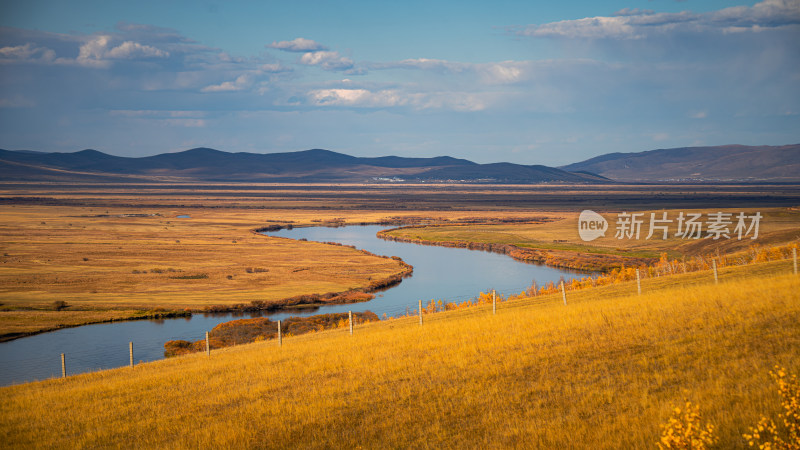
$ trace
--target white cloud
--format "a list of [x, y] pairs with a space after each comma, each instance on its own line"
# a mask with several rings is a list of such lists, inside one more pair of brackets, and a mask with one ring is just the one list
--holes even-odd
[[487, 102], [479, 94], [460, 92], [433, 92], [423, 93], [417, 92], [407, 93], [397, 89], [389, 89], [374, 91], [363, 89], [321, 89], [310, 91], [307, 96], [311, 103], [320, 106], [329, 106], [367, 108], [410, 107], [417, 110], [432, 109], [444, 109], [456, 111], [478, 111], [487, 108]]
[[114, 59], [125, 59], [148, 58], [165, 58], [169, 56], [169, 53], [151, 46], [139, 44], [138, 42], [126, 41], [120, 45], [109, 50], [105, 55], [106, 57]]
[[388, 107], [401, 105], [407, 103], [407, 99], [403, 99], [396, 90], [385, 90], [374, 92], [364, 89], [320, 89], [309, 91], [308, 96], [312, 103], [321, 106], [348, 106], [371, 107]]
[[202, 92], [223, 92], [240, 91], [250, 87], [253, 83], [252, 76], [248, 74], [239, 75], [234, 81], [226, 81], [220, 84], [207, 86], [201, 89]]
[[370, 63], [365, 65], [369, 68], [375, 70], [389, 70], [396, 69], [421, 70], [449, 75], [461, 74], [478, 76], [481, 81], [487, 84], [512, 84], [524, 80], [528, 76], [532, 61], [505, 61], [493, 63], [466, 63], [436, 59], [423, 59], [409, 59], [396, 62], [382, 63]]
[[165, 58], [169, 57], [169, 52], [158, 49], [152, 46], [146, 45], [131, 41], [126, 41], [117, 46], [112, 46], [112, 42], [114, 38], [110, 35], [94, 35], [89, 38], [80, 46], [79, 53], [76, 59], [72, 60], [68, 58], [58, 58], [55, 62], [63, 64], [77, 64], [85, 67], [106, 68], [111, 65], [111, 60], [130, 60], [152, 58]]
[[469, 69], [469, 64], [438, 59], [432, 59], [420, 58], [418, 59], [408, 59], [400, 61], [385, 63], [375, 63], [369, 64], [369, 68], [378, 70], [395, 69], [413, 69], [434, 71], [452, 73], [459, 73]]
[[485, 64], [480, 65], [479, 69], [483, 77], [484, 81], [490, 84], [511, 84], [521, 81], [526, 75], [525, 69], [526, 63], [510, 61], [505, 62]]
[[280, 63], [269, 63], [267, 64], [263, 64], [259, 66], [259, 70], [266, 73], [273, 73], [290, 72], [293, 70], [290, 68], [285, 66]]
[[40, 62], [51, 62], [55, 59], [56, 55], [53, 50], [43, 47], [38, 47], [31, 43], [27, 43], [19, 46], [9, 46], [0, 48], [0, 62], [4, 61], [17, 61]]
[[309, 52], [302, 55], [299, 61], [301, 64], [319, 66], [326, 70], [338, 71], [351, 69], [354, 67], [354, 63], [352, 59], [341, 56], [337, 51], [319, 51], [315, 52]]
[[312, 52], [328, 50], [328, 48], [312, 40], [299, 37], [290, 41], [283, 41], [277, 42], [277, 41], [267, 45], [266, 47], [291, 52]]
[[624, 9], [618, 12], [612, 17], [593, 17], [555, 22], [538, 25], [530, 25], [516, 32], [517, 34], [535, 37], [548, 37], [578, 39], [639, 39], [653, 34], [679, 30], [683, 31], [698, 32], [715, 30], [723, 32], [740, 31], [752, 31], [757, 32], [765, 28], [774, 28], [800, 24], [800, 0], [765, 0], [750, 7], [740, 6], [704, 13], [696, 13], [685, 11], [678, 13], [655, 13], [649, 10], [636, 10]]
[[[103, 59], [110, 41], [111, 37], [107, 35], [99, 35], [90, 38], [80, 47], [79, 54], [74, 62], [85, 67], [96, 67], [100, 68], [109, 66], [110, 62]], [[59, 58], [59, 61], [66, 64], [73, 62], [67, 58]]]

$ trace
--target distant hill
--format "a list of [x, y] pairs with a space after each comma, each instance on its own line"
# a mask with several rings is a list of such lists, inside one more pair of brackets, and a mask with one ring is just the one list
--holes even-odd
[[586, 171], [604, 176], [619, 181], [650, 182], [800, 182], [800, 144], [781, 146], [752, 146], [732, 145], [708, 147], [691, 147], [653, 150], [635, 153], [613, 153], [603, 155], [580, 162], [560, 167], [560, 169], [572, 172]]
[[252, 153], [232, 153], [206, 148], [197, 148], [186, 151], [138, 158], [112, 156], [95, 150], [85, 150], [72, 153], [53, 153], [0, 150], [0, 178], [7, 181], [130, 181], [137, 180], [247, 182], [400, 182], [535, 183], [610, 183], [609, 179], [586, 172], [576, 173], [539, 165], [521, 165], [508, 163], [478, 164], [467, 160], [448, 157], [422, 158], [406, 158], [394, 156], [366, 158], [357, 157], [320, 149], [283, 153], [258, 154]]

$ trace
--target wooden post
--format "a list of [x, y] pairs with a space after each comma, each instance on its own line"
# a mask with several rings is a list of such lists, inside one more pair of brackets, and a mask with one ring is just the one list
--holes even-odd
[[65, 354], [63, 353], [60, 354], [61, 358], [62, 374], [62, 378], [65, 378], [66, 376], [66, 371]]
[[419, 310], [418, 308], [419, 314], [419, 321], [420, 327], [423, 323], [422, 308], [422, 300], [419, 300]]
[[798, 270], [797, 253], [797, 248], [793, 248], [793, 272], [796, 276], [798, 274]]
[[352, 311], [348, 311], [349, 321], [349, 330], [351, 336], [353, 333], [353, 322]]
[[715, 284], [718, 284], [718, 276], [716, 260], [712, 260], [712, 265], [714, 277]]
[[637, 287], [638, 295], [641, 295], [641, 284], [640, 275], [640, 271], [637, 267], [636, 271], [636, 275]]
[[538, 293], [538, 289], [536, 281], [534, 280], [532, 284], [533, 292], [533, 296], [536, 297], [537, 297]]
[[130, 367], [134, 367], [134, 360], [133, 347], [133, 343], [131, 342], [129, 342], [129, 351]]
[[560, 284], [562, 295], [563, 300], [565, 307], [567, 304], [566, 299], [565, 288], [563, 280], [562, 280]]
[[278, 324], [278, 328], [277, 335], [279, 346], [282, 346], [282, 335], [281, 322], [279, 319]]
[[493, 314], [496, 314], [496, 291], [494, 290], [493, 289], [492, 294], [493, 310]]
[[206, 350], [207, 356], [210, 356], [210, 349], [209, 336], [209, 332], [205, 332], [205, 338]]

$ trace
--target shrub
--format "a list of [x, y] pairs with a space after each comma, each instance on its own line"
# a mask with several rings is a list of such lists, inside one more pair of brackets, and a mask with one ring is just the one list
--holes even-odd
[[168, 278], [172, 279], [205, 279], [209, 278], [208, 274], [203, 273], [203, 274], [188, 275], [178, 276], [172, 276]]
[[64, 309], [69, 307], [68, 303], [62, 300], [58, 300], [53, 302], [53, 307], [55, 310], [60, 311]]
[[781, 405], [785, 411], [779, 415], [779, 424], [763, 416], [756, 426], [750, 429], [750, 434], [743, 434], [750, 447], [756, 447], [764, 449], [800, 449], [800, 384], [796, 375], [789, 376], [785, 369], [776, 366], [770, 374], [777, 384], [779, 393], [782, 399]]
[[708, 448], [717, 442], [717, 438], [714, 434], [714, 427], [707, 423], [704, 428], [701, 424], [701, 416], [699, 412], [699, 407], [686, 400], [685, 406], [683, 410], [679, 407], [674, 408], [672, 416], [666, 424], [662, 425], [663, 430], [660, 441], [657, 444], [659, 449], [695, 449], [700, 450]]

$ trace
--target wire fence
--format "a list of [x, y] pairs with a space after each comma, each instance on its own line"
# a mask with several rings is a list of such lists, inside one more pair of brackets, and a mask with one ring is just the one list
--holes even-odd
[[[534, 280], [531, 287], [520, 292], [518, 286], [490, 289], [477, 295], [464, 295], [441, 299], [418, 300], [416, 307], [408, 306], [390, 307], [380, 312], [382, 318], [420, 317], [420, 323], [424, 324], [424, 316], [441, 312], [490, 304], [494, 314], [504, 303], [515, 300], [535, 300], [541, 295], [543, 301], [562, 301], [568, 305], [570, 294], [578, 290], [595, 288], [612, 284], [635, 282], [630, 291], [643, 294], [642, 281], [694, 272], [705, 272], [709, 275], [703, 281], [719, 283], [719, 271], [725, 267], [747, 265], [765, 261], [757, 252], [750, 260], [718, 258], [701, 258], [689, 265], [666, 260], [652, 267], [623, 268], [618, 271], [594, 277], [567, 280], [563, 278], [557, 283], [550, 281], [539, 287]], [[101, 342], [89, 347], [71, 349], [63, 354], [53, 349], [34, 355], [24, 352], [13, 356], [3, 355], [4, 364], [0, 371], [0, 384], [11, 384], [125, 366], [159, 358], [150, 357], [137, 361], [137, 354], [153, 355], [164, 352], [163, 345], [143, 342], [139, 348], [134, 341], [124, 345], [110, 346]], [[792, 273], [798, 276], [797, 246], [794, 244], [778, 250], [771, 249], [767, 261], [792, 259]], [[351, 314], [349, 322], [339, 326], [350, 328], [351, 332], [358, 323]], [[282, 345], [282, 339], [278, 339], [278, 345]], [[193, 339], [194, 335], [184, 337]]]

